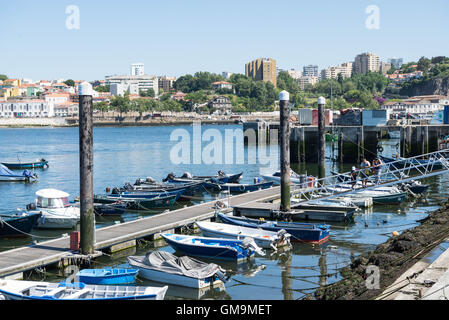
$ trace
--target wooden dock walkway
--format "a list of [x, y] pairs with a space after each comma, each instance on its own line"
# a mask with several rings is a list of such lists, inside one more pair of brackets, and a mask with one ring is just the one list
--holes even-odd
[[[143, 238], [169, 230], [192, 224], [196, 221], [208, 219], [214, 216], [215, 211], [213, 207], [216, 201], [211, 201], [200, 204], [171, 211], [159, 214], [153, 216], [115, 225], [97, 229], [95, 236], [96, 240], [95, 247], [96, 250], [103, 250], [115, 245], [129, 241]], [[69, 257], [74, 254], [70, 250], [70, 236], [65, 236], [60, 238], [2, 252], [0, 252], [0, 277], [8, 276], [59, 262], [62, 258]], [[271, 187], [271, 188], [229, 197], [229, 207], [251, 203], [258, 201], [270, 201], [280, 197], [280, 187]], [[228, 199], [218, 199], [223, 201]]]

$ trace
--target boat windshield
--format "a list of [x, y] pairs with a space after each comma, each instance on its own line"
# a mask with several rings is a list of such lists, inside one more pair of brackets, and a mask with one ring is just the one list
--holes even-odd
[[67, 197], [63, 198], [46, 198], [38, 196], [38, 201], [37, 203], [38, 207], [47, 208], [63, 208], [69, 205]]

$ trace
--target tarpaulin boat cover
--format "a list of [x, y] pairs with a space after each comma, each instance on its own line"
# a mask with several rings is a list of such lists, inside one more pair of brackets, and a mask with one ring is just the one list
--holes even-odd
[[2, 164], [0, 164], [0, 175], [11, 176], [16, 176], [16, 174], [12, 172], [12, 171]]
[[213, 263], [206, 263], [187, 256], [179, 257], [165, 251], [148, 252], [145, 256], [130, 256], [128, 259], [131, 265], [143, 268], [156, 270], [172, 274], [182, 275], [193, 278], [200, 279], [210, 277], [216, 274], [220, 278], [224, 277], [224, 271], [220, 266]]

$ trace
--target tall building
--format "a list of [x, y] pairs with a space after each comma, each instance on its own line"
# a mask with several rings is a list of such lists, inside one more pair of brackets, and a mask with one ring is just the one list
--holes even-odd
[[319, 75], [318, 66], [316, 65], [308, 65], [303, 67], [303, 71], [302, 76], [305, 77], [318, 77]]
[[234, 74], [231, 72], [224, 71], [223, 70], [222, 75], [225, 79], [230, 79], [230, 77]]
[[401, 58], [392, 58], [388, 60], [395, 69], [400, 69], [403, 64], [403, 59]]
[[261, 80], [266, 82], [269, 81], [276, 87], [277, 84], [276, 79], [276, 60], [269, 58], [261, 58], [250, 62], [245, 65], [245, 75], [251, 78], [256, 81], [260, 81]]
[[131, 65], [131, 76], [140, 76], [144, 75], [144, 64], [142, 63], [135, 63]]
[[159, 82], [157, 77], [149, 75], [133, 76], [123, 76], [105, 76], [105, 85], [111, 85], [111, 94], [114, 95], [123, 94], [123, 92], [127, 91], [131, 94], [138, 94], [139, 90], [145, 91], [149, 89], [149, 88], [153, 88], [156, 95], [158, 95], [159, 89]]
[[322, 70], [321, 73], [321, 79], [337, 79], [339, 73], [343, 78], [347, 78], [351, 77], [352, 73], [352, 69], [353, 63], [351, 62], [346, 62], [348, 63], [344, 63], [339, 66], [332, 66]]
[[370, 71], [373, 72], [377, 72], [380, 70], [381, 64], [379, 56], [373, 53], [363, 53], [356, 56], [355, 59], [353, 66], [353, 72], [356, 74], [365, 74]]

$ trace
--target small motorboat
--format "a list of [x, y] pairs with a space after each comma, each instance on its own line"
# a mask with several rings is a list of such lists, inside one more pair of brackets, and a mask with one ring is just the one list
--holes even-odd
[[246, 238], [242, 240], [238, 240], [219, 238], [212, 238], [166, 233], [162, 233], [161, 235], [167, 243], [175, 249], [188, 255], [210, 258], [238, 261], [254, 257], [256, 252], [261, 255], [265, 255], [265, 252], [259, 247], [257, 245], [252, 238]]
[[49, 168], [48, 161], [44, 159], [39, 159], [33, 162], [29, 162], [21, 163], [23, 162], [13, 163], [7, 163], [3, 162], [0, 164], [2, 164], [12, 170], [30, 169], [43, 168]]
[[[309, 176], [305, 174], [298, 174], [292, 170], [290, 170], [290, 184], [298, 184], [303, 185], [301, 186], [305, 188], [309, 187], [313, 187], [316, 179], [312, 176]], [[275, 173], [262, 175], [260, 176], [266, 181], [271, 181], [276, 185], [280, 185], [281, 175], [280, 171], [273, 172]]]
[[316, 224], [293, 222], [275, 221], [260, 219], [260, 220], [243, 217], [230, 216], [221, 213], [217, 213], [217, 217], [221, 222], [231, 224], [233, 225], [266, 230], [276, 232], [284, 230], [290, 234], [290, 240], [293, 242], [301, 242], [322, 243], [328, 240], [330, 228], [329, 225], [320, 224], [316, 225]]
[[24, 212], [24, 213], [8, 215], [0, 215], [0, 237], [10, 237], [29, 236], [29, 234], [32, 229], [36, 224], [42, 213], [39, 212], [33, 213]]
[[30, 212], [39, 212], [43, 215], [38, 219], [37, 228], [50, 229], [71, 229], [80, 221], [80, 211], [79, 207], [70, 205], [68, 200], [69, 194], [63, 191], [49, 188], [50, 189], [41, 189], [36, 192], [37, 198], [35, 202], [27, 205], [27, 210]]
[[236, 174], [229, 174], [231, 175], [226, 174], [220, 170], [217, 175], [213, 176], [193, 176], [188, 172], [184, 172], [181, 177], [176, 177], [173, 173], [169, 173], [166, 178], [162, 180], [163, 182], [186, 183], [196, 181], [213, 181], [217, 183], [238, 183], [243, 175], [243, 172]]
[[165, 251], [148, 252], [145, 256], [131, 256], [127, 258], [129, 264], [134, 268], [139, 270], [138, 276], [145, 279], [180, 286], [194, 288], [203, 288], [216, 285], [226, 281], [225, 276], [225, 272], [219, 265], [212, 263], [206, 263], [187, 256], [179, 257]]
[[203, 236], [208, 237], [235, 239], [240, 240], [249, 237], [253, 238], [257, 245], [263, 248], [265, 248], [277, 250], [278, 247], [286, 246], [290, 244], [290, 234], [283, 230], [276, 232], [228, 224], [203, 221], [197, 221], [196, 224], [199, 228]]
[[113, 203], [109, 204], [101, 203], [94, 203], [94, 212], [96, 215], [103, 216], [115, 216], [122, 215], [126, 210], [126, 203], [121, 202], [123, 203]]
[[0, 280], [0, 292], [6, 299], [11, 300], [80, 300], [108, 301], [125, 300], [163, 300], [165, 296], [168, 286], [161, 287], [129, 286], [116, 286], [94, 285], [89, 285], [82, 283], [54, 283], [37, 281], [7, 280]]
[[[380, 186], [373, 189], [367, 190], [363, 190], [361, 182], [358, 181], [353, 189], [351, 184], [340, 184], [334, 187], [327, 187], [328, 191], [333, 192], [346, 192], [354, 190], [358, 192], [349, 195], [354, 198], [361, 197], [371, 197], [374, 204], [397, 204], [402, 202], [406, 199], [407, 193], [404, 191], [399, 190], [396, 186]], [[373, 184], [367, 183], [367, 186], [373, 186]]]
[[135, 279], [139, 270], [135, 269], [117, 268], [104, 268], [102, 269], [85, 269], [81, 270], [76, 274], [77, 282], [81, 282], [86, 284], [105, 285], [117, 285], [130, 284], [135, 282]]
[[205, 188], [210, 189], [217, 191], [228, 191], [231, 193], [240, 193], [251, 192], [255, 191], [270, 188], [273, 184], [272, 180], [271, 182], [266, 182], [251, 184], [226, 183], [221, 184], [210, 182], [206, 182], [205, 184]]
[[24, 170], [21, 174], [17, 174], [13, 172], [8, 168], [2, 164], [0, 164], [0, 182], [31, 182], [36, 181], [38, 177], [37, 174], [32, 172], [28, 170]]
[[121, 197], [112, 197], [109, 195], [94, 195], [94, 204], [113, 204], [118, 206], [124, 204], [126, 209], [133, 210], [149, 210], [153, 209], [170, 207], [174, 205], [178, 196], [176, 195], [162, 196], [158, 196], [151, 198], [143, 198]]

